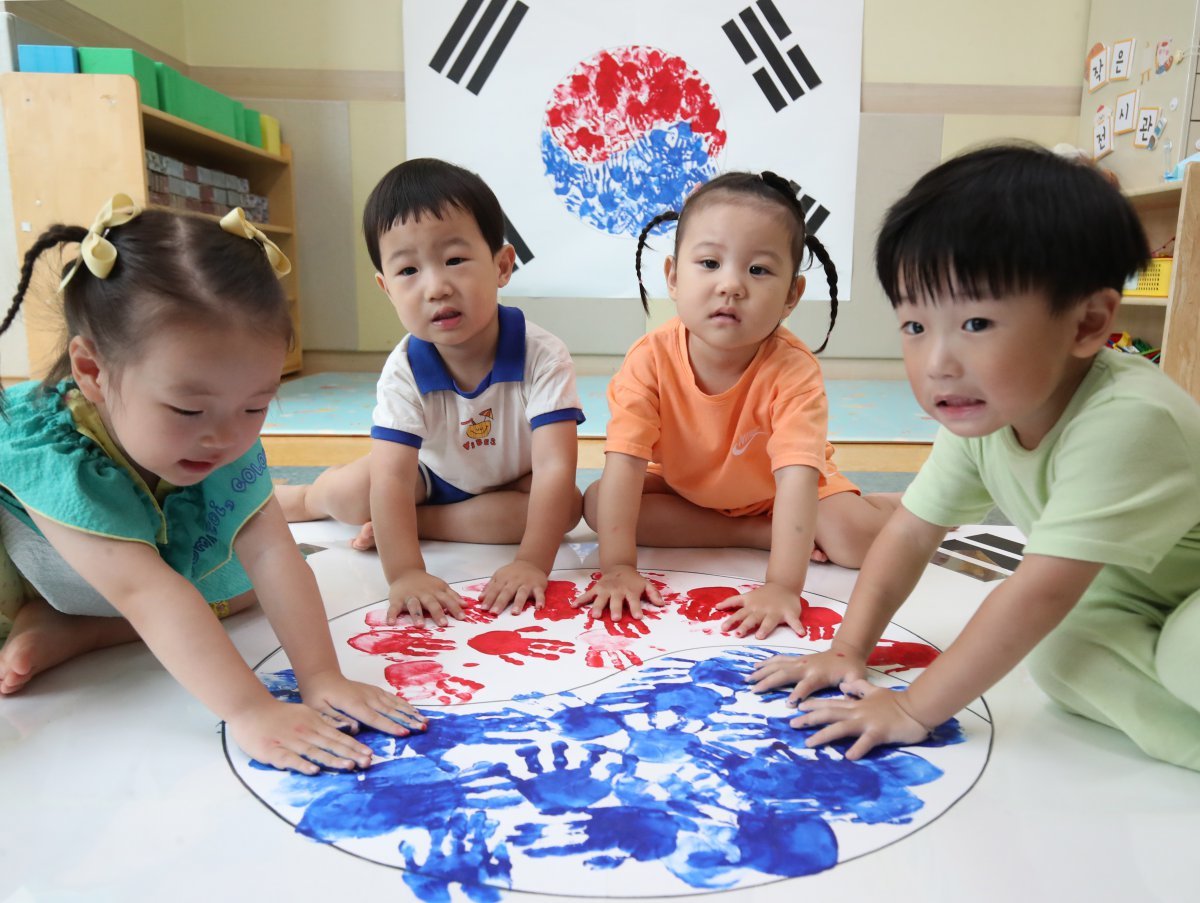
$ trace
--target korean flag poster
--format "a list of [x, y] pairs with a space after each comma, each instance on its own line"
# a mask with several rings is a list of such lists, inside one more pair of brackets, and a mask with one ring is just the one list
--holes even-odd
[[[472, 0], [437, 3], [404, 0], [404, 27], [407, 157], [441, 157], [478, 173], [497, 194], [506, 216], [506, 236], [517, 252], [517, 269], [505, 293], [520, 297], [637, 298], [633, 265], [638, 233], [656, 214], [680, 207], [694, 187], [727, 170], [773, 171], [798, 184], [808, 228], [828, 249], [839, 272], [839, 297], [849, 298], [860, 104], [863, 1], [852, 0]], [[654, 233], [644, 269], [650, 294], [664, 297], [660, 259], [672, 249], [673, 230]], [[810, 277], [807, 298], [828, 299], [826, 280], [816, 271]]]

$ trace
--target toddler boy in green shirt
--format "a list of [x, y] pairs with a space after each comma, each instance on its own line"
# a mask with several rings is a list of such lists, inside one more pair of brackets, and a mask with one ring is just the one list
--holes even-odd
[[[1038, 684], [1064, 708], [1122, 731], [1152, 757], [1200, 771], [1200, 406], [1148, 361], [1105, 348], [1124, 283], [1149, 257], [1146, 237], [1129, 203], [1094, 169], [1031, 146], [997, 146], [958, 156], [924, 175], [886, 216], [876, 249], [877, 272], [899, 320], [907, 376], [921, 406], [942, 425], [930, 456], [869, 552], [830, 651], [802, 657], [777, 656], [762, 663], [752, 678], [758, 691], [795, 683], [789, 701], [795, 705], [823, 687], [840, 686], [846, 699], [811, 699], [791, 725], [820, 728], [808, 745], [857, 736], [846, 755], [855, 760], [879, 743], [915, 743], [982, 693], [1032, 651], [1029, 666]], [[994, 503], [1028, 537], [1023, 562], [984, 601], [954, 643], [904, 692], [883, 691], [866, 682], [866, 660], [892, 616], [913, 588], [950, 524], [977, 522]]]

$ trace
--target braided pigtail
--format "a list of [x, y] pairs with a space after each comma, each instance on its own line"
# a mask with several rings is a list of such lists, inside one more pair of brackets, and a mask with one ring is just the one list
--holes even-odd
[[[8, 331], [18, 314], [27, 294], [37, 261], [44, 251], [62, 244], [81, 242], [89, 232], [83, 227], [58, 224], [51, 227], [41, 234], [24, 256], [17, 288], [9, 308], [0, 324], [0, 335]], [[4, 396], [0, 391], [0, 416], [3, 412]]]
[[825, 337], [820, 346], [813, 353], [819, 353], [825, 349], [836, 320], [838, 310], [837, 287], [838, 278], [836, 269], [832, 259], [823, 245], [815, 236], [810, 234], [805, 237], [805, 244], [813, 256], [821, 263], [827, 278], [830, 295], [830, 323]]
[[645, 312], [649, 314], [648, 299], [648, 294], [644, 286], [642, 276], [642, 260], [643, 250], [646, 245], [650, 232], [657, 226], [665, 222], [678, 221], [680, 214], [675, 211], [668, 211], [655, 217], [644, 227], [639, 236], [635, 260], [635, 268], [641, 301]]
[[6, 332], [14, 321], [25, 298], [37, 260], [44, 251], [63, 243], [79, 243], [87, 234], [87, 229], [76, 226], [60, 225], [53, 225], [43, 233], [25, 254], [17, 288], [8, 311], [0, 325], [0, 334]]

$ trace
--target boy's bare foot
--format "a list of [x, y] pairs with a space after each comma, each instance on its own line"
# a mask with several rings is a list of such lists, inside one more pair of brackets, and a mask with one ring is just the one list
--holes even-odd
[[18, 692], [37, 674], [89, 651], [138, 640], [138, 635], [130, 623], [123, 618], [111, 617], [74, 616], [61, 613], [39, 598], [27, 600], [16, 614], [10, 635], [0, 649], [0, 696]]
[[810, 556], [810, 560], [814, 562], [823, 563], [829, 561], [828, 555], [818, 546], [814, 544], [813, 550]]
[[288, 522], [298, 522], [322, 519], [323, 515], [317, 514], [310, 511], [307, 505], [307, 497], [310, 485], [284, 485], [275, 486], [274, 493]]
[[375, 549], [376, 545], [372, 522], [369, 521], [363, 524], [358, 534], [351, 542], [352, 548], [362, 551], [370, 551]]

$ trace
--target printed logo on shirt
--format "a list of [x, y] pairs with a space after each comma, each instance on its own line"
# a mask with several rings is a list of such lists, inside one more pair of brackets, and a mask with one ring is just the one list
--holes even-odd
[[[461, 444], [465, 450], [486, 446], [495, 446], [496, 442], [494, 437], [488, 438], [492, 428], [493, 410], [489, 408], [479, 412], [476, 416], [460, 423], [465, 429], [466, 441]], [[482, 418], [480, 421], [475, 418]]]
[[734, 443], [732, 449], [733, 456], [740, 456], [746, 452], [755, 438], [760, 435], [765, 435], [765, 431], [761, 429], [754, 429], [737, 438]]

